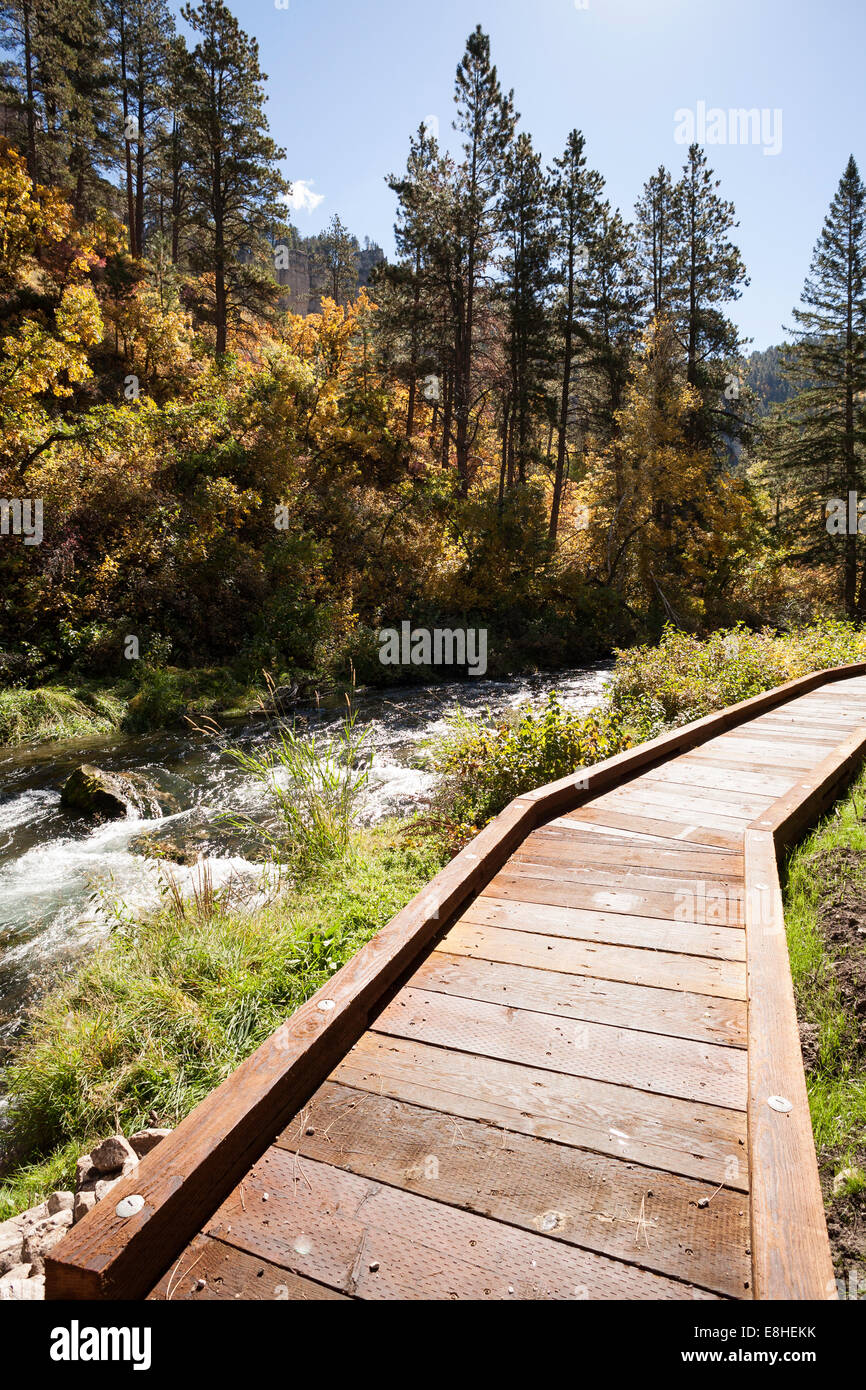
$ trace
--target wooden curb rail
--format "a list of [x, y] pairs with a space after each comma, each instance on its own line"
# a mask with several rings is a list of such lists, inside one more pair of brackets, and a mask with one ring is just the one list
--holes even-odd
[[[184, 1120], [111, 1194], [69, 1232], [46, 1260], [47, 1299], [138, 1299], [146, 1296], [237, 1183], [359, 1039], [373, 1017], [427, 948], [537, 825], [578, 806], [628, 779], [790, 700], [838, 680], [866, 674], [866, 662], [805, 676], [701, 719], [562, 780], [517, 798], [399, 914]], [[865, 728], [823, 763], [819, 784], [779, 801], [779, 823], [757, 822], [746, 834], [747, 888], [750, 863], [753, 884], [770, 884], [771, 894], [749, 928], [750, 1036], [761, 1035], [768, 1051], [759, 1048], [750, 1082], [749, 1133], [760, 1176], [754, 1235], [769, 1252], [760, 1267], [758, 1296], [769, 1297], [787, 1280], [788, 1296], [827, 1296], [829, 1250], [815, 1214], [817, 1175], [800, 1061], [798, 1090], [793, 1042], [796, 1026], [774, 856], [789, 835], [813, 818], [855, 768], [866, 747]], [[789, 1089], [796, 1122], [783, 1129], [764, 1114], [766, 1088], [771, 1084]], [[115, 1213], [118, 1202], [134, 1193], [145, 1199], [140, 1212], [124, 1220]], [[803, 1273], [792, 1281], [788, 1258], [796, 1258]], [[767, 902], [775, 932], [762, 929]]]
[[805, 779], [746, 830], [744, 839], [748, 988], [749, 1088], [748, 1126], [751, 1188], [752, 1246], [756, 1299], [834, 1299], [836, 1290], [806, 1088], [778, 870], [779, 857], [838, 797], [866, 757], [866, 727], [859, 727], [820, 764], [811, 778]]

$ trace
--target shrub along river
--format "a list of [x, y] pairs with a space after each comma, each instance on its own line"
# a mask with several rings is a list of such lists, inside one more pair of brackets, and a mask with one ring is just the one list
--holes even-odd
[[[208, 735], [175, 731], [139, 737], [89, 738], [0, 751], [0, 1047], [18, 1026], [26, 1001], [60, 969], [108, 931], [110, 921], [133, 918], [157, 906], [166, 881], [153, 852], [171, 858], [170, 871], [188, 892], [201, 857], [206, 858], [215, 887], [229, 883], [255, 901], [263, 878], [254, 833], [228, 827], [225, 816], [247, 816], [267, 822], [261, 785], [238, 766], [228, 748], [264, 751], [273, 737], [272, 726], [265, 719]], [[359, 693], [356, 701], [359, 727], [369, 726], [372, 772], [366, 787], [362, 818], [370, 823], [423, 810], [435, 780], [429, 765], [429, 747], [447, 731], [447, 720], [458, 706], [468, 714], [503, 713], [529, 702], [540, 703], [555, 689], [565, 706], [582, 713], [600, 702], [610, 666], [598, 665], [553, 675]], [[106, 771], [143, 774], [178, 810], [158, 820], [135, 818], [94, 824], [71, 815], [61, 805], [60, 791], [71, 772], [84, 762]], [[340, 727], [345, 707], [298, 710], [295, 718], [318, 736]]]

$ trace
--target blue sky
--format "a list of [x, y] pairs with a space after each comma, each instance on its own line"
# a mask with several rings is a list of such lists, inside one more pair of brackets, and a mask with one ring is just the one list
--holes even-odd
[[781, 112], [781, 151], [765, 155], [760, 142], [708, 145], [709, 158], [740, 218], [739, 241], [752, 282], [733, 315], [759, 349], [779, 340], [799, 295], [815, 239], [850, 152], [866, 174], [865, 5], [862, 0], [582, 0], [309, 0], [228, 0], [243, 27], [258, 38], [269, 91], [268, 115], [273, 135], [287, 150], [284, 172], [316, 195], [293, 215], [302, 234], [319, 231], [335, 211], [359, 238], [369, 235], [391, 253], [394, 201], [383, 176], [404, 167], [410, 133], [424, 118], [438, 116], [443, 144], [453, 139], [453, 76], [468, 34], [480, 22], [489, 34], [503, 86], [514, 88], [517, 108], [546, 161], [560, 153], [571, 127], [584, 130], [590, 162], [606, 177], [608, 196], [629, 215], [643, 183], [661, 162], [678, 172], [686, 150], [675, 141], [676, 111], [752, 109]]

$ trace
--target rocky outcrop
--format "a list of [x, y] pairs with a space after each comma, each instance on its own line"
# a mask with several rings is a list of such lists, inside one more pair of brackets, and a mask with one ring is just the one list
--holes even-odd
[[70, 775], [61, 792], [61, 803], [64, 808], [76, 814], [99, 819], [122, 819], [131, 817], [158, 818], [177, 809], [171, 798], [162, 793], [140, 774], [107, 772], [92, 765], [81, 765]]
[[40, 1204], [0, 1224], [0, 1302], [44, 1299], [44, 1259], [71, 1227], [81, 1219], [125, 1177], [134, 1172], [143, 1156], [157, 1146], [171, 1131], [167, 1129], [149, 1128], [137, 1132], [128, 1139], [119, 1134], [107, 1137], [77, 1161], [75, 1191], [56, 1191]]

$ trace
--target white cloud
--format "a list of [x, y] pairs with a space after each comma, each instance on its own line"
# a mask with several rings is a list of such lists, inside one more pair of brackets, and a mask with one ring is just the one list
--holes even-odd
[[292, 192], [284, 198], [293, 211], [311, 213], [324, 201], [325, 195], [313, 192], [313, 180], [294, 180], [292, 186]]

